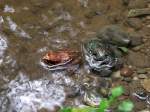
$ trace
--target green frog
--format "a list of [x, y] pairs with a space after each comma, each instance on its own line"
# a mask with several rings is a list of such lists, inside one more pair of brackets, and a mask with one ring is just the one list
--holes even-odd
[[86, 42], [83, 43], [82, 48], [84, 55], [86, 61], [89, 66], [89, 67], [92, 71], [96, 71], [100, 76], [110, 76], [110, 75], [114, 69], [117, 69], [121, 67], [123, 63], [122, 62], [121, 57], [122, 55], [118, 48], [121, 47], [125, 46], [126, 47], [130, 44], [130, 40], [128, 34], [122, 31], [119, 30], [121, 29], [116, 26], [108, 26], [106, 27], [96, 34], [96, 37], [86, 41]]

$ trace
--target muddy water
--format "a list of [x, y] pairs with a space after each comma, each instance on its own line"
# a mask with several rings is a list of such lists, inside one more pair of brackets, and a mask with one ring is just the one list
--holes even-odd
[[[124, 12], [125, 6], [123, 6], [121, 0], [64, 0], [0, 0], [0, 86], [0, 112], [37, 112], [43, 109], [50, 111], [52, 111], [55, 107], [60, 106], [63, 104], [70, 105], [83, 105], [83, 102], [77, 97], [66, 101], [67, 97], [67, 91], [74, 93], [81, 88], [80, 92], [81, 96], [84, 91], [81, 87], [84, 83], [82, 79], [89, 76], [91, 77], [90, 72], [84, 69], [80, 69], [74, 74], [63, 72], [58, 72], [52, 73], [43, 67], [40, 62], [42, 57], [46, 51], [51, 50], [56, 50], [64, 48], [69, 48], [81, 51], [80, 50], [80, 46], [82, 42], [88, 38], [92, 37], [95, 33], [97, 31], [105, 25], [117, 23], [121, 25], [124, 17], [119, 15]], [[90, 78], [90, 83], [95, 84], [97, 79], [93, 78]]]

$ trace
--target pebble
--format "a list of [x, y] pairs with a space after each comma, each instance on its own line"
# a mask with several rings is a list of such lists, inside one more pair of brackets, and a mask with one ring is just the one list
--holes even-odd
[[128, 67], [125, 67], [121, 69], [120, 72], [121, 76], [128, 77], [132, 76], [133, 74], [133, 70], [132, 69]]
[[146, 91], [150, 92], [150, 77], [149, 79], [144, 79], [142, 82], [141, 80], [141, 84]]
[[140, 79], [144, 79], [148, 78], [145, 74], [141, 74], [137, 77]]
[[120, 72], [120, 70], [119, 70], [115, 72], [113, 72], [112, 77], [115, 78], [120, 78], [121, 77]]
[[139, 80], [139, 78], [135, 76], [136, 77], [133, 77], [134, 82], [135, 81]]

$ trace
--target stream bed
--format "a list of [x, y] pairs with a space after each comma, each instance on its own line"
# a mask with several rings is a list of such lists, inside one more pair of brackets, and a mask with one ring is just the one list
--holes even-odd
[[[111, 88], [120, 85], [124, 86], [126, 90], [124, 94], [119, 100], [131, 99], [135, 104], [134, 112], [150, 112], [150, 98], [146, 100], [140, 99], [136, 92], [139, 88], [150, 97], [150, 43], [150, 15], [146, 15], [139, 17], [128, 17], [128, 13], [130, 9], [135, 9], [150, 8], [150, 0], [0, 0], [0, 112], [56, 112], [63, 106], [84, 106], [90, 104], [85, 99], [85, 94], [93, 94], [99, 96], [94, 98], [95, 102], [100, 101], [102, 97], [107, 97]], [[84, 64], [86, 60], [82, 59], [79, 66], [75, 71], [69, 70], [63, 70], [53, 71], [46, 69], [41, 62], [42, 57], [49, 51], [51, 50], [55, 51], [63, 49], [70, 49], [81, 52], [80, 56], [83, 56], [81, 45], [87, 40], [94, 38], [97, 32], [109, 25], [117, 25], [124, 31], [130, 33], [133, 46], [129, 49], [128, 53], [123, 56], [124, 63], [123, 68], [128, 68], [132, 71], [126, 75], [126, 70], [125, 72], [121, 68], [116, 70], [108, 77], [102, 77], [89, 70], [89, 67]], [[116, 107], [115, 106], [111, 108], [115, 111]]]

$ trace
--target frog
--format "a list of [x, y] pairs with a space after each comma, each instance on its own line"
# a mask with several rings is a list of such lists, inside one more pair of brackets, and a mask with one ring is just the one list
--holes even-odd
[[80, 55], [79, 57], [79, 52], [74, 50], [66, 49], [60, 49], [62, 50], [54, 51], [49, 51], [42, 57], [41, 61], [46, 68], [52, 71], [61, 70], [69, 70], [67, 71], [74, 69], [79, 65], [80, 65], [81, 59]]
[[91, 38], [91, 39], [86, 40], [82, 45], [83, 55], [85, 59], [85, 61], [89, 67], [90, 70], [94, 72], [95, 72], [101, 76], [110, 76], [114, 70], [121, 68], [123, 64], [122, 57], [122, 52], [118, 49], [121, 47], [128, 47], [130, 43], [131, 42], [128, 34], [122, 31], [116, 26], [105, 26], [101, 31], [96, 33], [96, 36]]

